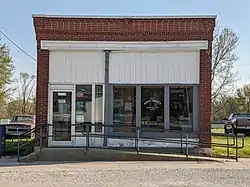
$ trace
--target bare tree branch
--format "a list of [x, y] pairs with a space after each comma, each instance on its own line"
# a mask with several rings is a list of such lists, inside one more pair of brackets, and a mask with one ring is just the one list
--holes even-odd
[[35, 82], [35, 75], [31, 76], [27, 73], [20, 73], [19, 82], [22, 85], [19, 85], [20, 89], [19, 90], [19, 100], [22, 102], [19, 102], [21, 106], [20, 106], [22, 115], [23, 114], [28, 112], [26, 111], [30, 111], [30, 108], [31, 102], [30, 102], [32, 98], [31, 97], [34, 88]]
[[237, 35], [230, 29], [226, 28], [222, 29], [217, 28], [215, 31], [213, 44], [212, 71], [212, 78], [211, 76], [213, 89], [212, 92], [212, 101], [215, 101], [218, 96], [224, 92], [227, 91], [229, 87], [238, 80], [238, 72], [234, 72], [233, 69], [235, 64], [239, 58], [237, 53], [236, 52], [236, 48], [238, 44], [239, 39]]

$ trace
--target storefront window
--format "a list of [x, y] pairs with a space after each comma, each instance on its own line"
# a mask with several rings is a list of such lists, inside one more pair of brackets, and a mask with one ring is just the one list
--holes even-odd
[[95, 132], [102, 132], [103, 116], [103, 86], [101, 85], [96, 85], [95, 88], [95, 124], [96, 122], [95, 128]]
[[141, 120], [142, 126], [144, 129], [144, 131], [151, 131], [151, 130], [156, 128], [160, 129], [164, 129], [164, 87], [159, 87], [153, 86], [155, 87], [142, 87], [141, 94]]
[[193, 114], [193, 87], [170, 87], [170, 106], [169, 110], [170, 114], [170, 129], [183, 130], [192, 130]]
[[113, 131], [116, 132], [133, 132], [135, 131], [136, 111], [136, 87], [127, 86], [125, 87], [118, 86], [114, 86], [113, 91], [113, 123], [114, 127]]
[[76, 88], [76, 108], [75, 113], [76, 119], [75, 117], [76, 128], [76, 132], [79, 132], [86, 131], [86, 127], [84, 124], [88, 123], [91, 124], [92, 106], [92, 85], [77, 85]]

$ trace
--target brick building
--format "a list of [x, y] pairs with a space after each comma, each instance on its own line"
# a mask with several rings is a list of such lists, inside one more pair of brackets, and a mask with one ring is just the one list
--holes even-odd
[[[48, 141], [50, 145], [83, 145], [84, 141], [80, 138], [71, 138], [71, 136], [82, 132], [81, 127], [77, 124], [90, 123], [97, 125], [90, 131], [101, 133], [107, 133], [126, 134], [133, 133], [132, 126], [140, 126], [146, 129], [141, 136], [176, 137], [173, 133], [163, 132], [169, 129], [188, 131], [210, 131], [211, 103], [211, 51], [216, 16], [179, 16], [153, 17], [103, 17], [39, 15], [33, 15], [34, 24], [37, 42], [37, 78], [36, 125], [63, 123], [59, 130], [51, 127], [49, 133], [56, 135]], [[105, 131], [97, 124], [111, 124], [116, 127]], [[197, 140], [211, 141], [209, 137], [201, 137]], [[152, 133], [150, 128], [159, 129], [159, 131]], [[122, 124], [126, 124], [126, 128], [118, 128]]]

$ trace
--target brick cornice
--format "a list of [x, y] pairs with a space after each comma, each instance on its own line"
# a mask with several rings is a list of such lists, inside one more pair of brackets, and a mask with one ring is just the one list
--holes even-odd
[[102, 31], [103, 33], [108, 32], [119, 32], [140, 33], [147, 32], [156, 33], [167, 32], [165, 33], [180, 32], [194, 32], [192, 31], [201, 32], [213, 32], [215, 24], [215, 19], [211, 18], [196, 18], [190, 19], [192, 18], [158, 19], [133, 19], [125, 18], [121, 19], [107, 18], [46, 18], [34, 17], [34, 24], [36, 33], [49, 31], [54, 32], [70, 32], [91, 32]]

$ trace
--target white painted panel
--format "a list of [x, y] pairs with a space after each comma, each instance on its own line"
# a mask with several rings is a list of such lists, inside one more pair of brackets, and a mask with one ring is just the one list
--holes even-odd
[[[165, 142], [158, 142], [147, 140], [140, 140], [139, 142], [139, 146], [142, 147], [171, 147], [180, 148], [182, 144], [178, 143], [171, 143], [168, 141], [174, 141], [172, 140], [179, 141], [181, 140], [177, 138], [170, 138]], [[135, 142], [134, 140], [116, 139], [112, 138], [108, 138], [107, 142], [107, 146], [110, 147], [135, 147]], [[91, 147], [102, 147], [104, 139], [103, 138], [95, 137], [91, 137], [89, 141]], [[85, 146], [86, 144], [86, 138], [85, 136], [84, 138], [81, 133], [78, 133], [79, 136], [81, 136], [83, 137], [77, 137], [76, 140], [75, 146]], [[196, 139], [189, 139], [189, 142], [197, 142], [200, 140]], [[196, 147], [196, 146], [189, 143], [188, 146], [189, 148]], [[186, 145], [183, 141], [182, 147], [185, 148], [186, 146]]]
[[133, 41], [128, 42], [110, 41], [60, 41], [46, 40], [42, 40], [41, 43], [41, 49], [52, 50], [99, 50], [97, 51], [104, 50], [119, 51], [124, 50], [129, 51], [133, 50], [134, 51], [159, 51], [165, 51], [169, 50], [174, 51], [179, 50], [177, 51], [190, 50], [195, 50], [208, 49], [208, 42], [207, 40], [193, 41], [171, 41], [161, 42], [163, 41], [157, 42], [143, 42]]
[[110, 70], [109, 81], [110, 83], [147, 84], [172, 84], [176, 83], [189, 84], [195, 84], [199, 83], [199, 66], [200, 68], [199, 51], [175, 52], [171, 52], [133, 52], [115, 52], [111, 53], [110, 58]]
[[95, 122], [102, 122], [103, 120], [103, 96], [101, 97], [95, 98], [95, 110], [96, 108], [95, 113]]
[[50, 59], [49, 83], [59, 83], [63, 84], [68, 83], [76, 84], [97, 83], [104, 83], [104, 52], [74, 51], [63, 52], [55, 51], [50, 51]]
[[64, 52], [50, 52], [50, 57], [49, 70], [49, 79], [54, 81], [60, 83], [61, 79], [64, 75], [65, 73], [65, 69], [66, 53]]

